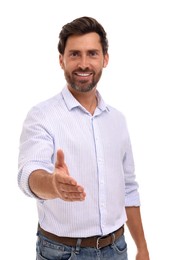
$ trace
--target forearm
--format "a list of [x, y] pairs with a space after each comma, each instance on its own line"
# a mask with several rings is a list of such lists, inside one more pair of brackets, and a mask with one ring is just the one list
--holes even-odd
[[29, 178], [29, 185], [32, 192], [38, 197], [42, 199], [53, 199], [58, 198], [62, 199], [66, 201], [81, 201], [85, 199], [86, 195], [85, 191], [84, 193], [84, 188], [77, 183], [68, 173], [68, 170], [65, 164], [64, 165], [60, 167], [61, 164], [56, 163], [56, 167], [53, 173], [49, 173], [43, 170], [36, 170], [32, 172]]
[[[126, 207], [127, 219], [128, 217], [127, 224], [128, 228], [133, 239], [136, 245], [138, 252], [138, 254], [145, 255], [144, 260], [149, 259], [147, 245], [144, 233], [143, 227], [140, 210], [140, 207]], [[136, 259], [144, 259], [140, 257]]]
[[55, 190], [54, 188], [52, 174], [50, 174], [44, 170], [40, 169], [39, 169], [32, 172], [29, 178], [29, 186], [32, 192], [38, 197], [42, 199], [52, 199], [56, 197]]

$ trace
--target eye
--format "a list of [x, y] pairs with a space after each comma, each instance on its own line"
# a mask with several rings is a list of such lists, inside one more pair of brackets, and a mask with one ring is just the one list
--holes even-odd
[[78, 57], [79, 56], [79, 52], [75, 51], [74, 51], [70, 53], [70, 57]]
[[89, 56], [94, 57], [98, 56], [98, 52], [95, 50], [93, 50], [89, 52]]

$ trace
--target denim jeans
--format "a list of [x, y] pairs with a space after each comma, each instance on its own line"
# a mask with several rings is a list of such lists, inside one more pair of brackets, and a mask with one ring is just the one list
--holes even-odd
[[127, 255], [127, 244], [126, 244], [124, 235], [117, 239], [113, 244], [100, 249], [93, 248], [89, 247], [80, 247], [80, 238], [79, 240], [79, 244], [78, 246], [78, 241], [76, 247], [67, 246], [53, 241], [48, 239], [39, 233], [38, 232], [38, 237], [36, 247], [37, 255], [36, 260], [128, 260]]

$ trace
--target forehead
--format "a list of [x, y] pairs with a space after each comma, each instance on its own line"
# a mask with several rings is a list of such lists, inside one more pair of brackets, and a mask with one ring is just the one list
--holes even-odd
[[67, 39], [65, 51], [74, 50], [91, 50], [93, 49], [102, 50], [102, 46], [100, 41], [100, 37], [97, 33], [93, 32], [82, 35], [73, 35], [71, 36]]

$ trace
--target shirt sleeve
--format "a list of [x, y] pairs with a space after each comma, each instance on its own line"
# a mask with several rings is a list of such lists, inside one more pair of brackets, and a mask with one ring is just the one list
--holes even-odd
[[138, 189], [139, 187], [137, 180], [136, 182], [135, 168], [133, 155], [131, 143], [129, 135], [127, 128], [126, 129], [126, 136], [125, 147], [126, 147], [124, 156], [123, 161], [123, 167], [125, 179], [125, 206], [127, 207], [136, 206], [140, 206], [140, 198]]
[[41, 169], [45, 170], [49, 172], [53, 172], [54, 167], [53, 160], [53, 138], [51, 133], [51, 129], [48, 126], [47, 119], [43, 112], [39, 108], [35, 107], [30, 110], [24, 122], [22, 131], [20, 139], [19, 153], [18, 164], [18, 184], [22, 191], [28, 196], [37, 198], [32, 192], [29, 186], [28, 180], [30, 175], [34, 170]]

